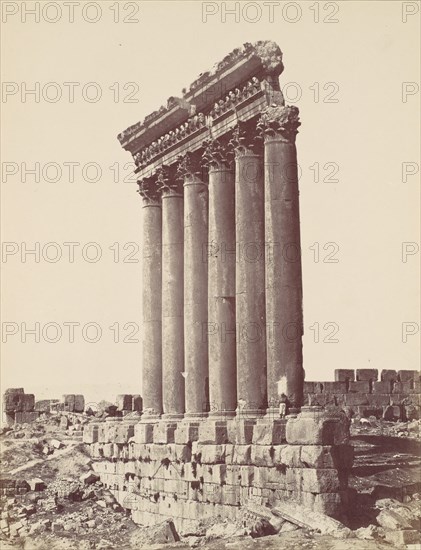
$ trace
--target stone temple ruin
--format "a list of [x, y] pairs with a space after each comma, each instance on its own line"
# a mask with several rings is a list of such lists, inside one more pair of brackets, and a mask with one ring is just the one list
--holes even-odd
[[[282, 53], [274, 42], [259, 42], [233, 51], [211, 71], [202, 74], [180, 98], [170, 97], [168, 104], [118, 135], [122, 147], [133, 155], [143, 207], [143, 389], [144, 411], [140, 424], [110, 422], [90, 429], [84, 440], [91, 443], [92, 456], [105, 458], [96, 468], [102, 480], [117, 493], [119, 501], [133, 510], [133, 518], [147, 524], [171, 515], [177, 523], [219, 513], [234, 518], [242, 503], [251, 498], [259, 504], [270, 504], [289, 499], [337, 517], [346, 501], [347, 469], [352, 465], [352, 452], [348, 444], [348, 423], [343, 416], [326, 414], [321, 407], [303, 407], [302, 322], [302, 291], [298, 178], [295, 139], [299, 125], [298, 108], [285, 105], [278, 79], [283, 70]], [[289, 401], [289, 418], [279, 418], [279, 395], [285, 392]]]
[[[353, 449], [349, 442], [349, 410], [363, 414], [386, 414], [400, 418], [406, 414], [418, 419], [420, 384], [416, 371], [382, 371], [380, 381], [374, 369], [335, 370], [335, 382], [305, 382], [302, 353], [303, 319], [298, 176], [295, 140], [300, 124], [297, 107], [285, 105], [278, 79], [283, 70], [281, 49], [273, 42], [257, 42], [235, 50], [208, 72], [203, 73], [180, 98], [170, 97], [167, 104], [117, 136], [121, 144], [134, 158], [142, 202], [143, 246], [143, 396], [119, 396], [118, 414], [84, 425], [83, 438], [89, 449], [95, 471], [123, 508], [130, 509], [135, 523], [150, 525], [171, 517], [179, 531], [191, 522], [219, 515], [237, 521], [244, 506], [276, 507], [287, 501], [340, 519], [347, 509], [348, 475], [353, 463]], [[9, 416], [15, 422], [34, 409], [33, 397], [10, 396]], [[288, 396], [287, 418], [279, 417], [280, 394]], [[63, 406], [74, 410], [81, 396], [66, 396]], [[143, 410], [140, 418], [127, 413], [140, 410], [143, 397]]]

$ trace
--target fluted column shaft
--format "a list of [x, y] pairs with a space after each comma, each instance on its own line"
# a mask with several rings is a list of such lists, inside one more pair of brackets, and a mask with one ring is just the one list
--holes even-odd
[[162, 346], [163, 398], [164, 418], [181, 418], [184, 413], [184, 328], [183, 307], [184, 303], [183, 292], [183, 243], [184, 239], [183, 230], [183, 197], [181, 191], [175, 181], [175, 176], [164, 169], [159, 172], [158, 180], [161, 184], [162, 198]]
[[299, 124], [297, 107], [276, 106], [267, 108], [262, 116], [260, 125], [264, 135], [265, 189], [266, 282], [267, 355], [268, 367], [268, 392], [269, 404], [273, 406], [278, 403], [280, 393], [286, 393], [292, 407], [301, 407], [303, 396], [302, 337], [303, 329], [301, 253], [300, 245], [299, 199], [297, 161], [295, 139]]
[[156, 187], [156, 182], [152, 180], [145, 180], [139, 183], [139, 191], [143, 199], [142, 223], [143, 235], [143, 357], [142, 369], [143, 389], [143, 408], [145, 416], [153, 416], [162, 414], [162, 286], [162, 265], [161, 261], [162, 249], [162, 217], [161, 202]]
[[209, 232], [208, 255], [208, 326], [209, 374], [210, 416], [225, 416], [234, 415], [237, 402], [236, 393], [236, 353], [235, 280], [235, 183], [232, 162], [227, 156], [227, 149], [214, 141], [204, 153], [209, 162]]
[[237, 399], [240, 409], [240, 414], [246, 417], [253, 417], [266, 410], [267, 402], [266, 352], [265, 284], [265, 249], [263, 160], [261, 147], [255, 142], [256, 132], [255, 126], [246, 126], [241, 124], [236, 128], [234, 140], [236, 161], [235, 178], [235, 201], [237, 257], [236, 268], [237, 382]]
[[209, 390], [208, 345], [204, 332], [208, 319], [208, 267], [206, 255], [208, 239], [208, 189], [197, 157], [187, 153], [179, 165], [179, 175], [183, 178], [184, 184], [184, 336], [185, 370], [185, 417], [197, 417], [204, 416], [209, 409]]

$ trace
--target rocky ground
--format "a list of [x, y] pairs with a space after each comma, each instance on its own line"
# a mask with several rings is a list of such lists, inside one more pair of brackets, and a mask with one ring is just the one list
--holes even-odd
[[344, 519], [345, 527], [324, 518], [301, 517], [300, 521], [286, 521], [281, 510], [264, 510], [259, 521], [245, 509], [243, 521], [236, 525], [218, 518], [194, 526], [191, 533], [178, 534], [170, 521], [151, 527], [138, 527], [103, 486], [91, 469], [91, 461], [81, 441], [81, 427], [93, 419], [86, 415], [62, 412], [51, 416], [45, 416], [35, 423], [4, 430], [0, 437], [1, 478], [0, 482], [1, 494], [0, 546], [2, 550], [19, 548], [24, 550], [153, 549], [184, 549], [196, 547], [212, 550], [259, 550], [274, 549], [295, 550], [299, 548], [310, 550], [375, 550], [395, 548], [421, 549], [419, 538], [421, 511], [421, 458], [420, 421], [394, 423], [372, 418], [354, 420], [351, 426], [352, 441], [355, 451], [355, 460], [350, 482], [349, 516]]

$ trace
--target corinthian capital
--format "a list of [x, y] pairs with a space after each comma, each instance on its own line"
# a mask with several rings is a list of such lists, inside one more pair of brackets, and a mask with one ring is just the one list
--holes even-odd
[[177, 179], [187, 183], [195, 182], [199, 181], [201, 182], [205, 182], [207, 178], [207, 171], [203, 164], [202, 156], [196, 153], [187, 152], [187, 153], [178, 157], [178, 161], [176, 175]]
[[144, 178], [137, 181], [139, 187], [138, 191], [137, 191], [143, 200], [145, 205], [160, 205], [160, 193], [158, 188], [157, 181], [155, 177], [151, 177], [149, 178]]
[[268, 107], [262, 112], [260, 120], [258, 124], [258, 128], [263, 137], [269, 136], [282, 138], [286, 141], [294, 143], [298, 128], [301, 124], [299, 120], [299, 111], [297, 107], [293, 106], [283, 106], [273, 105]]
[[162, 194], [162, 196], [178, 195], [182, 194], [182, 188], [179, 182], [175, 176], [175, 171], [167, 166], [163, 166], [158, 169], [156, 173], [157, 179], [157, 185], [159, 190]]
[[256, 122], [245, 122], [239, 121], [233, 130], [232, 137], [229, 143], [233, 148], [237, 157], [248, 155], [253, 155], [261, 154], [262, 150], [262, 137], [256, 130]]
[[234, 154], [233, 149], [229, 142], [223, 142], [217, 139], [213, 140], [209, 140], [204, 143], [205, 150], [203, 154], [203, 160], [205, 165], [212, 169], [230, 169], [232, 166], [233, 158]]

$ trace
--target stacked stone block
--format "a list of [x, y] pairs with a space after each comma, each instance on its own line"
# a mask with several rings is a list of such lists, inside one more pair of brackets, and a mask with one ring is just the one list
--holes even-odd
[[25, 423], [35, 421], [38, 417], [38, 412], [34, 410], [35, 402], [35, 398], [34, 394], [25, 394], [24, 389], [22, 388], [8, 388], [4, 394], [3, 399], [3, 408], [5, 415], [6, 425], [11, 426], [17, 423]]
[[[420, 372], [415, 370], [382, 370], [379, 377], [378, 369], [335, 369], [335, 382], [304, 382], [304, 399], [307, 404], [326, 406], [336, 406], [349, 408], [355, 414], [366, 416], [373, 415], [377, 417], [388, 415], [392, 418], [398, 418], [411, 420], [421, 418], [421, 393]], [[393, 414], [390, 414], [390, 407], [394, 408]]]
[[157, 523], [165, 517], [172, 517], [178, 529], [182, 530], [186, 522], [196, 521], [217, 515], [234, 519], [238, 517], [242, 506], [252, 503], [271, 507], [287, 499], [339, 518], [346, 503], [348, 473], [353, 459], [352, 447], [348, 444], [349, 430], [345, 415], [328, 415], [319, 407], [304, 407], [301, 414], [287, 419], [262, 418], [256, 421], [245, 419], [185, 421], [171, 422], [167, 421], [131, 423], [123, 419], [88, 425], [84, 433], [84, 441], [89, 447], [95, 470], [123, 507], [131, 510], [134, 521], [143, 524]]
[[85, 404], [84, 396], [79, 394], [63, 394], [64, 411], [80, 413], [84, 412]]

